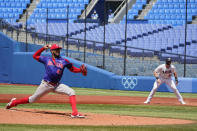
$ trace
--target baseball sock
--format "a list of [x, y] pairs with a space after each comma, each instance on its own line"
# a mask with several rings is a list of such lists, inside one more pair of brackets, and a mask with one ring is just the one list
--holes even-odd
[[18, 99], [17, 101], [17, 99], [12, 102], [11, 107], [16, 106], [19, 104], [25, 104], [29, 103], [29, 97], [24, 97], [26, 98]]
[[70, 102], [72, 109], [73, 113], [72, 111], [72, 115], [77, 115], [78, 111], [77, 112], [76, 101], [76, 97], [77, 96], [73, 95], [69, 97]]

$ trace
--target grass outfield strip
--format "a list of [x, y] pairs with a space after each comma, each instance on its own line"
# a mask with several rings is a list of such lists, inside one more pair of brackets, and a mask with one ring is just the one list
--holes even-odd
[[[149, 93], [150, 92], [134, 91], [128, 91], [112, 90], [98, 89], [80, 88], [73, 87], [73, 88], [76, 92], [77, 95], [92, 95], [109, 96], [136, 96], [147, 97]], [[0, 85], [0, 94], [33, 94], [35, 91], [37, 87], [31, 86], [25, 86], [7, 85]], [[157, 92], [155, 95], [155, 97], [171, 97], [175, 98], [176, 97], [174, 93], [164, 92]], [[191, 93], [181, 93], [184, 98], [197, 98], [197, 94]]]
[[187, 125], [178, 125], [154, 126], [65, 126], [61, 125], [57, 126], [51, 125], [15, 125], [7, 124], [3, 124], [1, 125], [0, 126], [0, 131], [66, 131], [64, 130], [69, 131], [196, 131], [197, 127], [197, 125], [193, 124]]
[[[192, 120], [196, 121], [196, 124], [184, 125], [165, 125], [159, 126], [161, 125], [153, 126], [61, 126], [39, 125], [20, 125], [0, 124], [0, 131], [60, 131], [64, 130], [69, 131], [132, 131], [189, 131], [197, 131], [197, 107], [183, 106], [169, 106], [147, 105], [114, 105], [92, 104], [78, 104], [77, 106], [79, 111], [83, 113], [97, 113], [127, 115], [137, 116], [158, 117], [185, 119]], [[147, 97], [149, 92], [125, 91], [111, 90], [93, 89], [83, 88], [74, 88], [78, 96], [79, 95], [97, 95], [120, 96], [138, 96]], [[30, 104], [20, 105], [16, 108], [28, 108], [32, 109], [51, 110], [58, 110], [62, 111], [71, 112], [71, 108], [69, 104], [43, 104], [33, 103], [35, 104]], [[0, 94], [33, 94], [37, 87], [27, 86], [0, 85]], [[167, 93], [157, 92], [156, 95], [158, 97], [175, 97], [175, 94], [171, 93]], [[196, 98], [197, 94], [186, 93], [182, 93], [183, 97], [188, 98]], [[4, 108], [7, 103], [0, 103], [0, 108]]]

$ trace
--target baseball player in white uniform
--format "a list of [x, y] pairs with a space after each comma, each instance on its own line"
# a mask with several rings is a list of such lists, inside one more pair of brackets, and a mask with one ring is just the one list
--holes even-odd
[[[178, 79], [175, 66], [171, 64], [171, 58], [167, 58], [166, 61], [166, 63], [164, 64], [159, 65], [154, 71], [154, 75], [156, 79], [156, 82], [155, 80], [154, 85], [147, 99], [144, 103], [146, 104], [150, 103], [151, 100], [157, 90], [162, 83], [166, 83], [174, 92], [176, 95], [178, 99], [181, 104], [186, 104], [183, 99], [181, 95], [176, 87], [177, 84], [178, 86]], [[176, 84], [175, 86], [175, 84], [173, 80], [172, 81], [171, 77], [173, 73], [175, 78]]]

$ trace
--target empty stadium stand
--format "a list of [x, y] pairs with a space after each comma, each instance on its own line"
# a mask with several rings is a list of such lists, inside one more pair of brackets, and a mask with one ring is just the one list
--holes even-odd
[[[150, 23], [155, 24], [166, 24], [177, 25], [181, 25], [185, 24], [186, 14], [186, 2], [183, 0], [157, 0], [157, 1], [153, 7], [145, 17], [145, 19], [148, 19]], [[197, 9], [196, 11], [197, 5], [197, 1], [193, 0], [188, 0], [187, 9], [187, 21], [191, 23], [193, 16], [196, 16], [197, 14]]]
[[27, 7], [30, 3], [32, 1], [28, 0], [0, 0], [0, 18], [2, 18], [6, 20], [8, 22], [13, 23], [20, 19], [21, 16]]
[[[67, 12], [69, 12], [69, 18], [70, 22], [72, 22], [77, 19], [78, 15], [80, 15], [82, 10], [85, 8], [85, 4], [88, 4], [89, 2], [89, 0], [41, 0], [40, 2], [35, 9], [33, 13], [28, 20], [29, 25], [30, 24], [35, 23], [46, 23], [46, 20], [47, 16], [50, 21], [51, 20], [57, 20], [55, 21], [62, 20], [67, 20]], [[47, 8], [48, 10], [48, 17], [47, 15]]]

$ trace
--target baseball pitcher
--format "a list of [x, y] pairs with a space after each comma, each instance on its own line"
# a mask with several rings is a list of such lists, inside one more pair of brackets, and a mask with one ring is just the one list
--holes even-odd
[[[84, 116], [78, 112], [76, 105], [76, 101], [75, 92], [73, 89], [68, 86], [64, 84], [60, 84], [59, 82], [61, 79], [65, 68], [69, 69], [70, 71], [75, 73], [79, 73], [81, 72], [85, 77], [87, 74], [87, 70], [85, 66], [83, 65], [79, 68], [74, 67], [72, 63], [71, 63], [66, 59], [62, 58], [60, 55], [60, 51], [62, 48], [56, 44], [51, 45], [46, 45], [33, 54], [33, 58], [37, 60], [39, 62], [45, 65], [45, 72], [46, 70], [44, 77], [41, 82], [37, 89], [33, 95], [29, 97], [21, 99], [12, 98], [10, 102], [7, 104], [6, 109], [9, 109], [16, 106], [20, 104], [23, 104], [32, 103], [36, 101], [46, 94], [50, 92], [56, 92], [54, 93], [64, 94], [69, 96], [69, 101], [71, 105], [73, 111], [71, 115], [72, 118], [84, 118]], [[49, 47], [52, 55], [52, 57], [41, 56], [41, 53]]]
[[[154, 85], [147, 99], [144, 103], [146, 104], [150, 103], [151, 100], [157, 90], [162, 83], [164, 83], [168, 85], [174, 92], [176, 95], [178, 99], [181, 104], [186, 104], [183, 99], [181, 95], [176, 87], [177, 84], [178, 86], [178, 79], [175, 66], [171, 64], [171, 58], [167, 58], [166, 61], [166, 63], [164, 64], [159, 65], [154, 71], [154, 75], [156, 79], [156, 82], [155, 80]], [[173, 73], [175, 78], [176, 84], [175, 86], [175, 84], [173, 80], [172, 81], [171, 77]]]

